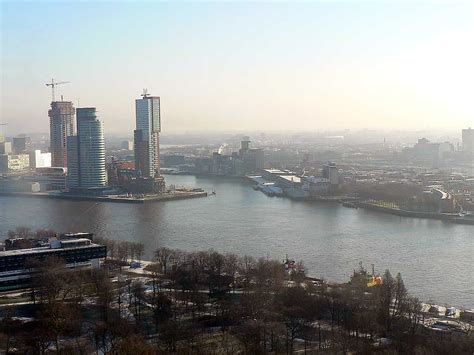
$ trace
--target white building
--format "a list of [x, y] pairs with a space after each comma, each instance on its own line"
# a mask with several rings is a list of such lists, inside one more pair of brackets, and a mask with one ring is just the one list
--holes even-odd
[[30, 156], [30, 165], [32, 168], [36, 168], [51, 167], [51, 163], [52, 159], [51, 157], [51, 153], [42, 153], [41, 150], [35, 150]]

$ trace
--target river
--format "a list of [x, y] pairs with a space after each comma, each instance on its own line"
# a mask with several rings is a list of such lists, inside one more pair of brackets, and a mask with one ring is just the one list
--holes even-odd
[[179, 248], [186, 251], [213, 249], [218, 251], [281, 259], [287, 254], [297, 260], [303, 260], [310, 275], [334, 281], [346, 281], [361, 261], [369, 270], [371, 263], [375, 264], [376, 272], [382, 273], [388, 268], [394, 274], [400, 272], [410, 292], [423, 300], [474, 308], [474, 226], [454, 224], [442, 221], [400, 217], [359, 209], [345, 208], [338, 204], [321, 202], [317, 203], [298, 202], [283, 198], [269, 198], [242, 181], [214, 178], [197, 178], [193, 176], [166, 176], [167, 184], [192, 187], [201, 187], [217, 194], [204, 198], [143, 204], [102, 203], [34, 198], [0, 197], [0, 236], [6, 237], [7, 231], [18, 226], [27, 226], [33, 228], [49, 228], [61, 231], [88, 231], [114, 239], [144, 242], [148, 258], [157, 247]]

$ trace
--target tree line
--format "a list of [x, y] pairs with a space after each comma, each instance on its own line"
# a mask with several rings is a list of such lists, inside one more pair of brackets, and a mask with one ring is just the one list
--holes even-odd
[[[290, 354], [297, 351], [308, 353], [345, 353], [351, 351], [366, 353], [381, 351], [388, 353], [453, 353], [460, 354], [472, 352], [474, 342], [471, 334], [435, 336], [422, 325], [423, 317], [419, 300], [409, 295], [400, 274], [394, 276], [387, 270], [383, 276], [383, 284], [368, 288], [367, 281], [371, 275], [361, 266], [345, 284], [331, 284], [308, 278], [303, 263], [298, 263], [289, 271], [281, 260], [222, 253], [213, 250], [192, 252], [163, 248], [159, 248], [143, 273], [131, 272], [129, 268], [67, 269], [61, 259], [51, 258], [44, 261], [30, 260], [28, 267], [37, 271], [32, 278], [30, 290], [26, 290], [33, 319], [24, 323], [13, 315], [21, 306], [8, 308], [2, 316], [0, 342], [7, 353], [12, 349], [20, 349], [21, 353], [39, 354], [54, 353], [154, 354], [181, 353], [218, 354]], [[109, 257], [113, 260], [139, 259], [139, 248], [126, 247], [115, 241], [115, 251], [109, 247]], [[111, 241], [101, 240], [109, 246]]]

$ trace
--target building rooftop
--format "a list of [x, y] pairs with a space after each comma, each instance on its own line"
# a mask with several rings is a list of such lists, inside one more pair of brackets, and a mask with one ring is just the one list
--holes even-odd
[[297, 183], [301, 183], [301, 177], [294, 175], [279, 175], [280, 178], [287, 180], [291, 182]]
[[41, 247], [22, 249], [9, 250], [5, 251], [0, 251], [0, 257], [10, 256], [25, 255], [31, 255], [45, 253], [49, 252], [53, 250], [66, 249], [79, 249], [94, 246], [98, 246], [100, 245], [91, 242], [90, 239], [84, 238], [75, 238], [77, 239], [63, 240], [56, 240], [52, 241], [49, 245]]

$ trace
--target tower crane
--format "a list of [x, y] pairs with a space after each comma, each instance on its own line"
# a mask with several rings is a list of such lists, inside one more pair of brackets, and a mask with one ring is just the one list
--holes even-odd
[[46, 86], [51, 86], [52, 92], [52, 102], [56, 101], [55, 100], [55, 88], [56, 86], [61, 84], [65, 84], [69, 83], [68, 81], [62, 82], [55, 82], [54, 79], [51, 79], [51, 83], [46, 83]]

